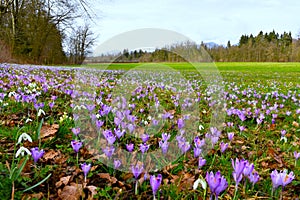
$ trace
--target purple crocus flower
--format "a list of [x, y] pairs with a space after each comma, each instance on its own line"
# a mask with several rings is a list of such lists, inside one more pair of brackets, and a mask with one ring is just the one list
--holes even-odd
[[229, 133], [228, 134], [228, 138], [231, 142], [233, 140], [234, 134], [235, 133], [231, 132]]
[[82, 165], [81, 163], [81, 168], [84, 174], [84, 182], [86, 182], [86, 178], [88, 174], [88, 172], [89, 172], [91, 168], [91, 164], [89, 164], [83, 163]]
[[55, 101], [57, 98], [57, 96], [53, 96], [55, 95], [51, 96], [51, 100]]
[[122, 130], [122, 131], [119, 129], [114, 129], [115, 134], [119, 140], [125, 133], [125, 130]]
[[198, 165], [198, 169], [200, 169], [202, 167], [206, 164], [206, 160], [204, 158], [200, 157], [199, 156]]
[[215, 174], [212, 172], [208, 173], [207, 171], [206, 176], [206, 180], [209, 186], [211, 191], [211, 195], [210, 199], [212, 199], [212, 197], [214, 194], [217, 200], [219, 195], [219, 194], [225, 190], [228, 186], [227, 180], [226, 180], [223, 175], [222, 177], [220, 171], [219, 171]]
[[243, 171], [243, 173], [245, 176], [249, 176], [252, 172], [254, 169], [254, 164], [252, 163], [250, 164], [247, 160], [246, 163], [245, 167]]
[[119, 160], [114, 160], [114, 168], [117, 169], [121, 166], [121, 161]]
[[34, 161], [34, 163], [38, 163], [37, 162], [44, 154], [45, 153], [44, 150], [39, 150], [39, 148], [37, 147], [33, 148], [31, 148], [31, 154]]
[[297, 161], [300, 157], [300, 152], [294, 151], [294, 156], [296, 160]]
[[162, 153], [165, 155], [166, 154], [168, 150], [169, 143], [166, 139], [166, 141], [161, 140], [160, 142], [159, 140], [159, 146], [162, 150]]
[[51, 110], [53, 108], [55, 103], [53, 102], [49, 102], [49, 106]]
[[149, 149], [150, 145], [148, 145], [145, 143], [141, 144], [140, 145], [140, 149], [143, 155], [148, 149]]
[[134, 129], [135, 131], [135, 126], [132, 124], [128, 124], [127, 127], [129, 131], [129, 133], [133, 133]]
[[171, 135], [166, 133], [162, 133], [162, 140], [164, 141], [168, 141], [170, 139]]
[[95, 124], [96, 122], [96, 126], [99, 130], [101, 126], [102, 127], [104, 123], [104, 121], [100, 120], [96, 120]]
[[72, 131], [75, 136], [77, 136], [80, 132], [80, 127], [76, 127], [78, 128], [72, 128]]
[[102, 132], [104, 133], [103, 134], [107, 141], [109, 145], [111, 145], [115, 142], [116, 138], [113, 134], [111, 130], [106, 130]]
[[295, 177], [293, 173], [294, 172], [289, 172], [291, 173], [287, 174], [287, 170], [281, 171], [279, 174], [277, 170], [275, 170], [270, 174], [273, 186], [273, 190], [279, 187], [280, 186], [284, 187], [290, 183], [292, 182], [292, 181]]
[[199, 157], [202, 151], [200, 148], [196, 147], [194, 149], [194, 156], [195, 158]]
[[182, 142], [181, 146], [180, 144], [180, 148], [182, 152], [182, 153], [186, 153], [190, 148], [192, 146], [188, 143], [190, 142]]
[[239, 126], [240, 132], [242, 132], [246, 129], [245, 128], [244, 126]]
[[228, 147], [228, 143], [221, 142], [220, 145], [221, 153], [223, 153]]
[[117, 117], [115, 117], [114, 120], [115, 125], [118, 126], [119, 126], [122, 121], [123, 120]]
[[248, 176], [248, 177], [250, 181], [253, 185], [257, 182], [258, 182], [260, 178], [258, 173], [256, 172], [252, 173]]
[[173, 115], [171, 113], [167, 112], [162, 115], [162, 119], [166, 120], [167, 118], [172, 119], [173, 117]]
[[136, 180], [137, 178], [138, 180], [139, 175], [143, 172], [144, 169], [142, 165], [138, 165], [138, 163], [136, 166], [132, 166], [131, 169], [133, 174]]
[[149, 139], [149, 135], [147, 134], [142, 134], [141, 137], [143, 143], [146, 143]]
[[78, 153], [80, 148], [82, 147], [82, 142], [76, 140], [72, 140], [71, 143], [71, 145], [73, 149], [75, 152], [76, 153]]
[[102, 149], [105, 154], [108, 158], [111, 158], [115, 150], [116, 149], [112, 146], [108, 147], [106, 147]]
[[159, 123], [159, 121], [155, 119], [152, 119], [152, 122], [153, 126], [157, 126]]
[[201, 140], [197, 135], [194, 140], [195, 146], [199, 148], [200, 148], [205, 145], [205, 140], [203, 139]]
[[282, 129], [284, 130], [281, 130], [281, 137], [284, 137], [286, 133], [286, 130]]
[[126, 144], [126, 149], [130, 152], [132, 152], [134, 149], [134, 144], [132, 143], [128, 144]]
[[158, 174], [157, 177], [155, 175], [151, 175], [150, 178], [150, 183], [153, 193], [154, 197], [156, 194], [156, 193], [160, 186], [162, 181], [162, 175], [160, 174]]
[[182, 129], [183, 128], [185, 124], [184, 125], [184, 120], [180, 118], [177, 120], [178, 129]]
[[90, 105], [85, 105], [86, 109], [91, 112], [95, 109], [95, 105], [93, 104], [88, 104]]
[[242, 179], [243, 177], [243, 172], [245, 167], [247, 163], [248, 162], [242, 159], [240, 162], [238, 158], [236, 158], [235, 163], [233, 159], [232, 160], [232, 165], [234, 169], [233, 173], [232, 174], [236, 183], [236, 190], [238, 186], [238, 185]]

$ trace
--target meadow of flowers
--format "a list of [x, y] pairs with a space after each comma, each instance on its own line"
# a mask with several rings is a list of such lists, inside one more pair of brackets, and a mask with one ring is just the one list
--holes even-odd
[[0, 180], [0, 199], [172, 199], [296, 199], [300, 197], [300, 126], [300, 70], [264, 71], [254, 69], [247, 71], [220, 69], [221, 77], [203, 77], [195, 70], [184, 70], [185, 63], [179, 70], [119, 70], [113, 66], [105, 70], [94, 69], [0, 64]]

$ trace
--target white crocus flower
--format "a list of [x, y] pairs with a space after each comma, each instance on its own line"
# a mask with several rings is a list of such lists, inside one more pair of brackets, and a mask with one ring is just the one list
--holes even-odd
[[45, 112], [41, 109], [39, 109], [38, 113], [38, 117], [42, 115], [41, 114], [45, 115]]
[[16, 159], [21, 153], [21, 156], [24, 156], [25, 152], [29, 155], [31, 155], [31, 152], [26, 148], [22, 146], [23, 147], [20, 147], [16, 153], [15, 157], [16, 155]]
[[24, 141], [29, 140], [27, 141], [32, 142], [32, 139], [27, 133], [23, 133], [19, 136], [17, 144], [20, 144], [24, 139]]

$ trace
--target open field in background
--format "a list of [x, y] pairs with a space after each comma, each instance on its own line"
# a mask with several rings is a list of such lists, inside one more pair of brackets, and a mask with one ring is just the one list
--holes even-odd
[[[191, 64], [185, 63], [121, 63], [112, 63], [105, 72], [78, 70], [78, 66], [64, 68], [54, 67], [42, 67], [0, 64], [0, 199], [10, 199], [13, 193], [17, 199], [67, 199], [71, 196], [75, 199], [92, 199], [93, 196], [100, 199], [150, 199], [153, 195], [153, 189], [149, 182], [150, 175], [163, 176], [156, 194], [157, 199], [208, 199], [214, 192], [220, 199], [300, 199], [300, 130], [300, 63], [242, 63], [209, 63], [210, 66], [216, 65], [223, 79], [212, 79], [225, 89], [218, 96], [218, 87], [207, 85]], [[45, 153], [35, 163], [30, 156], [16, 156], [16, 151], [22, 146], [30, 149], [37, 147]], [[219, 128], [210, 127], [214, 108], [220, 108], [226, 117]], [[218, 185], [220, 192], [213, 191], [212, 186], [218, 179], [206, 179], [207, 172], [218, 172], [226, 179], [226, 184]], [[127, 71], [143, 65], [153, 67], [165, 65], [175, 70], [168, 71], [163, 66], [146, 77], [142, 71]], [[247, 167], [243, 166], [239, 173], [233, 169], [232, 161], [246, 159]], [[32, 137], [32, 142], [24, 141], [16, 145], [18, 138], [24, 131]], [[134, 144], [133, 153], [124, 158], [118, 148], [127, 152], [126, 144]], [[143, 170], [133, 176], [130, 164], [134, 165], [144, 163]], [[152, 152], [156, 150], [162, 153], [155, 158], [141, 155], [141, 151]], [[85, 178], [81, 165], [84, 161], [92, 166]], [[73, 145], [72, 140], [83, 143], [77, 154]], [[104, 69], [103, 64], [90, 64], [87, 68]], [[121, 166], [102, 164], [119, 159]], [[285, 169], [289, 171], [271, 178], [270, 174]], [[181, 156], [166, 164], [167, 158], [173, 158], [171, 152]], [[195, 118], [189, 118], [184, 112], [196, 113]], [[203, 184], [194, 188], [196, 180], [201, 180]], [[130, 99], [123, 99], [121, 94], [130, 94]], [[236, 184], [236, 177], [237, 173], [243, 178]], [[160, 106], [159, 113], [153, 113], [153, 108]], [[164, 139], [163, 133], [171, 135], [169, 140]], [[119, 167], [129, 168], [120, 171], [113, 169]], [[134, 92], [130, 88], [132, 83], [135, 87]], [[213, 149], [209, 148], [211, 143], [215, 143]], [[117, 93], [118, 86], [123, 93]], [[74, 128], [80, 128], [78, 135]], [[167, 150], [166, 156], [160, 151]], [[134, 186], [138, 182], [137, 192]], [[186, 137], [182, 132], [193, 137]], [[152, 80], [147, 83], [146, 78]], [[252, 171], [250, 163], [254, 165]], [[124, 78], [127, 72], [128, 78]]]
[[[234, 72], [232, 71], [241, 72], [265, 72], [263, 73], [272, 72], [300, 72], [300, 63], [298, 62], [293, 63], [291, 62], [285, 62], [281, 63], [275, 62], [217, 62], [213, 63], [213, 62], [208, 64], [211, 66], [215, 65], [220, 71], [220, 72], [229, 71]], [[106, 68], [114, 70], [129, 70], [135, 67], [149, 64], [153, 65], [155, 63], [113, 63], [108, 65], [99, 63], [100, 64], [90, 64], [86, 66], [88, 66], [97, 68], [101, 69]], [[168, 66], [177, 70], [193, 71], [196, 69], [189, 63], [157, 63], [159, 64]]]

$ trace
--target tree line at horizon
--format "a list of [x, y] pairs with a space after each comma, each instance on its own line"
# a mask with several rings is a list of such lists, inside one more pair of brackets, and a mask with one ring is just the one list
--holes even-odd
[[219, 45], [213, 46], [209, 46], [203, 42], [199, 45], [188, 41], [184, 43], [171, 45], [151, 52], [140, 50], [130, 51], [126, 49], [118, 54], [111, 54], [103, 55], [86, 59], [94, 43], [95, 38], [88, 24], [80, 26], [75, 23], [78, 18], [92, 18], [87, 10], [90, 0], [0, 0], [0, 62], [28, 63], [35, 64], [80, 64], [84, 61], [91, 62], [109, 62], [113, 60], [116, 62], [182, 62], [187, 60], [179, 54], [184, 50], [189, 49], [190, 54], [199, 56], [195, 60], [201, 59], [198, 54], [205, 50], [214, 61], [221, 62], [288, 62], [292, 61], [296, 62], [300, 62], [300, 38], [293, 39], [290, 32], [285, 32], [281, 34], [275, 32], [265, 33], [261, 31], [255, 36], [251, 34], [241, 36], [238, 44], [232, 46], [229, 40], [226, 46]]
[[89, 53], [95, 39], [88, 24], [80, 25], [75, 24], [77, 19], [87, 19], [91, 16], [88, 10], [89, 0], [4, 0], [0, 0], [0, 62], [28, 63], [33, 64], [81, 64], [85, 57]]
[[[281, 34], [277, 33], [274, 30], [269, 33], [261, 31], [255, 37], [253, 34], [247, 35], [242, 35], [239, 40], [239, 43], [233, 46], [229, 40], [226, 46], [219, 45], [209, 46], [203, 42], [199, 45], [189, 41], [178, 44], [176, 44], [159, 49], [155, 49], [153, 52], [149, 52], [140, 50], [129, 51], [127, 48], [118, 54], [110, 54], [89, 58], [87, 62], [112, 62], [110, 61], [119, 62], [182, 62], [186, 61], [186, 58], [181, 56], [178, 52], [182, 52], [183, 49], [189, 49], [189, 53], [194, 55], [201, 54], [201, 51], [203, 56], [203, 51], [207, 52], [213, 61], [218, 62], [300, 62], [300, 38], [296, 39], [292, 38], [291, 32], [285, 32]], [[203, 58], [199, 58], [193, 59], [200, 62]], [[204, 61], [209, 61], [205, 57]]]

